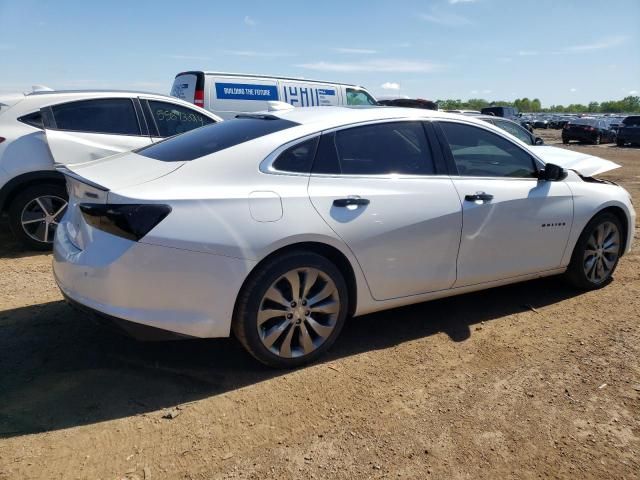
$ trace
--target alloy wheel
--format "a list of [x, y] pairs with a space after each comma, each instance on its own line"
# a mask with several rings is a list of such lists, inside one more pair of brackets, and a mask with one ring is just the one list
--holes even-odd
[[46, 195], [35, 198], [26, 204], [22, 211], [20, 219], [23, 230], [33, 240], [44, 243], [52, 243], [57, 226], [65, 211], [67, 206], [67, 201], [63, 198], [52, 195]]
[[291, 270], [280, 277], [266, 290], [257, 313], [257, 326], [259, 337], [263, 345], [272, 353], [282, 358], [294, 358], [310, 354], [326, 342], [336, 327], [340, 310], [340, 299], [338, 290], [332, 279], [319, 269], [308, 267]]
[[590, 236], [584, 252], [583, 263], [584, 272], [589, 281], [595, 284], [599, 284], [607, 280], [609, 276], [615, 267], [619, 255], [620, 241], [620, 234], [617, 226], [612, 222], [606, 221], [597, 226]]

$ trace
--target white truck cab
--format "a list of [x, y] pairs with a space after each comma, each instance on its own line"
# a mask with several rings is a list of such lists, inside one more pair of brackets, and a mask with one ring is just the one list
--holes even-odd
[[198, 71], [186, 71], [176, 75], [171, 91], [171, 95], [206, 109], [225, 119], [230, 119], [241, 113], [268, 110], [268, 102], [278, 101], [287, 103], [295, 107], [362, 105], [377, 105], [376, 99], [362, 87], [347, 84], [295, 78]]

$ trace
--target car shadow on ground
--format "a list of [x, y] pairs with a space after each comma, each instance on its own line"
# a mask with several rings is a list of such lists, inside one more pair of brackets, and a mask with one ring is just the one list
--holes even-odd
[[[273, 378], [286, 372], [264, 368], [247, 355], [234, 339], [197, 340], [155, 343], [141, 343], [90, 322], [87, 317], [60, 301], [0, 312], [0, 438], [60, 429], [145, 413], [216, 395]], [[363, 352], [392, 347], [403, 342], [445, 332], [453, 342], [469, 339], [474, 324], [498, 320], [508, 315], [555, 303], [580, 294], [557, 279], [543, 279], [471, 294], [434, 301], [350, 319], [337, 343], [323, 361], [328, 362]]]
[[51, 252], [32, 251], [27, 249], [17, 241], [10, 230], [7, 215], [0, 215], [0, 258], [18, 258], [36, 256], [47, 254]]

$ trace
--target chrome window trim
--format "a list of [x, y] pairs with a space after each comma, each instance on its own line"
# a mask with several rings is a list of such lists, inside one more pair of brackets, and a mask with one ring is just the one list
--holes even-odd
[[340, 178], [344, 177], [351, 178], [438, 178], [449, 177], [445, 174], [435, 175], [382, 174], [359, 175], [349, 174], [335, 174], [290, 172], [278, 170], [273, 167], [273, 163], [284, 150], [303, 142], [323, 135], [357, 127], [386, 123], [411, 122], [424, 122], [430, 120], [430, 117], [404, 117], [400, 118], [391, 118], [371, 120], [347, 124], [313, 133], [290, 141], [282, 145], [275, 150], [262, 160], [259, 166], [260, 172], [268, 174], [298, 176], [306, 176]]

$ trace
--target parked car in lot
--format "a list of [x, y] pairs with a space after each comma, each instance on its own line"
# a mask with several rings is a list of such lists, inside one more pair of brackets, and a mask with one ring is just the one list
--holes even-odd
[[297, 107], [354, 105], [377, 105], [376, 99], [362, 87], [354, 85], [297, 78], [197, 71], [177, 73], [171, 91], [171, 95], [204, 108], [225, 119], [235, 118], [236, 114], [268, 110], [269, 102], [278, 101]]
[[411, 108], [419, 108], [433, 110], [438, 110], [438, 104], [433, 101], [417, 98], [394, 98], [392, 99], [388, 99], [378, 100], [378, 104], [385, 106], [393, 106]]
[[325, 107], [253, 114], [198, 129], [136, 151], [69, 168], [66, 173], [71, 199], [55, 239], [53, 267], [60, 290], [70, 302], [111, 319], [131, 331], [145, 326], [190, 337], [227, 337], [231, 332], [255, 358], [274, 367], [295, 367], [314, 360], [334, 343], [347, 317], [534, 278], [564, 273], [579, 288], [594, 289], [607, 284], [621, 256], [631, 248], [635, 217], [628, 192], [615, 184], [590, 177], [619, 166], [613, 162], [555, 147], [528, 147], [493, 125], [471, 117], [414, 109]]
[[549, 127], [549, 121], [547, 118], [541, 117], [536, 117], [532, 125], [534, 129], [542, 128], [540, 129], [548, 129]]
[[570, 121], [565, 125], [562, 131], [562, 142], [567, 145], [570, 141], [574, 140], [596, 144], [616, 142], [616, 133], [609, 128], [605, 120], [596, 118], [578, 118]]
[[518, 123], [505, 118], [498, 117], [487, 115], [482, 115], [474, 117], [492, 124], [514, 136], [528, 145], [543, 145], [544, 143], [543, 139], [534, 135], [527, 129]]
[[636, 115], [628, 116], [622, 120], [617, 130], [617, 135], [616, 142], [619, 147], [622, 147], [628, 144], [633, 144], [640, 145], [640, 116]]
[[518, 109], [514, 107], [504, 106], [493, 106], [491, 107], [486, 107], [481, 109], [481, 113], [484, 115], [491, 115], [495, 116], [509, 119], [513, 120], [519, 117]]
[[[8, 213], [10, 227], [16, 238], [28, 248], [42, 250], [51, 248], [55, 231], [67, 205], [67, 195], [63, 176], [55, 170], [53, 156], [59, 162], [64, 164], [84, 162], [145, 146], [170, 136], [221, 120], [218, 116], [169, 96], [137, 92], [111, 91], [40, 91], [0, 98], [0, 157], [0, 212]], [[49, 127], [46, 139], [43, 129], [44, 122]]]

